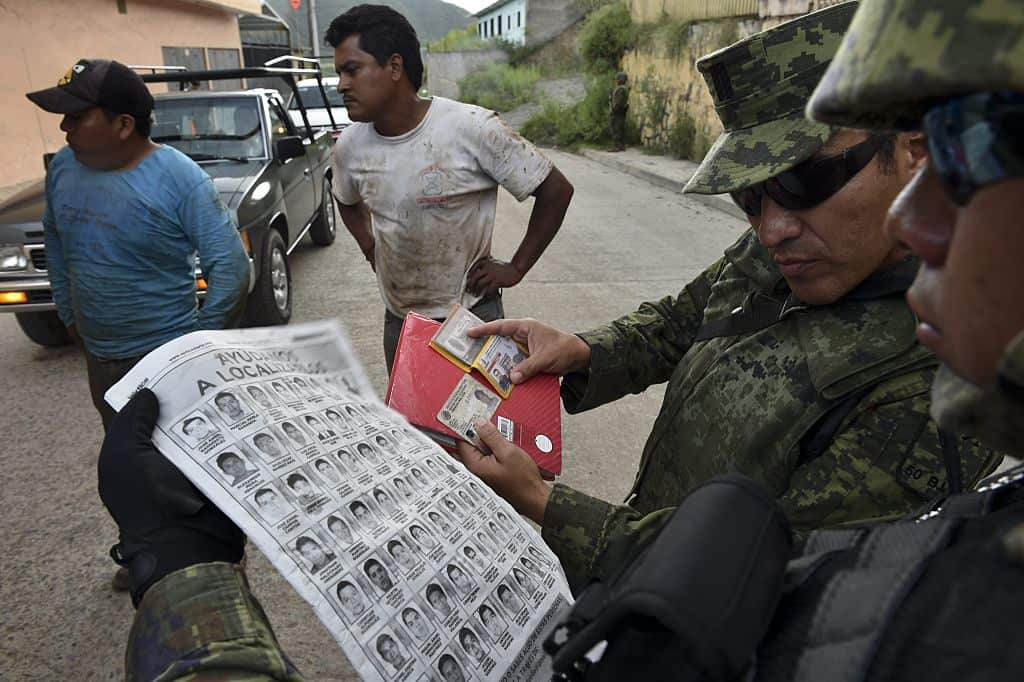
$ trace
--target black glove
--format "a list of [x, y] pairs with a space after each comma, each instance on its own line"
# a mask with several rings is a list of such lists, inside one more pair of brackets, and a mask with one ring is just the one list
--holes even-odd
[[136, 607], [148, 588], [169, 573], [195, 564], [219, 561], [238, 563], [244, 552], [244, 536], [237, 526], [192, 485], [176, 467], [155, 448], [150, 437], [159, 414], [158, 400], [150, 389], [140, 389], [115, 417], [104, 440], [98, 463], [99, 495], [119, 528], [119, 543], [111, 548], [111, 557], [130, 571], [132, 602]]

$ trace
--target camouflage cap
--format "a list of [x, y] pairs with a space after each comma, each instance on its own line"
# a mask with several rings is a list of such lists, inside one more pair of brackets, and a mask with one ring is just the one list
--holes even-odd
[[838, 46], [857, 6], [857, 2], [846, 2], [817, 11], [752, 36], [698, 60], [697, 65], [707, 83], [725, 131], [716, 141], [685, 188], [685, 193], [716, 194], [734, 191], [762, 182], [808, 158], [825, 143], [833, 131], [830, 126], [805, 119], [804, 108]]
[[919, 129], [923, 113], [938, 100], [973, 92], [1005, 90], [1024, 92], [1024, 0], [872, 0], [864, 3], [807, 109], [808, 116], [825, 123], [882, 130]]

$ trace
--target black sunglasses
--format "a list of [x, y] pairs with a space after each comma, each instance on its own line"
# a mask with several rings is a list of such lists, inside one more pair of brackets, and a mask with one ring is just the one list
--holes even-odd
[[836, 193], [851, 179], [867, 166], [882, 146], [884, 138], [874, 135], [861, 142], [848, 148], [839, 154], [819, 159], [808, 160], [765, 181], [730, 194], [735, 203], [749, 216], [761, 215], [761, 207], [765, 194], [786, 210], [805, 210], [820, 204]]

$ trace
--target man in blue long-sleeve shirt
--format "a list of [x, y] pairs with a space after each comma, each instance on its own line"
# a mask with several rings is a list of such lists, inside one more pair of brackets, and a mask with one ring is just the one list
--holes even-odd
[[[154, 144], [149, 138], [153, 98], [139, 76], [118, 61], [79, 60], [53, 88], [28, 93], [28, 98], [43, 110], [64, 115], [60, 127], [66, 133], [67, 145], [56, 154], [47, 169], [44, 226], [49, 278], [60, 319], [85, 347], [91, 397], [106, 430], [115, 414], [103, 399], [104, 393], [153, 348], [191, 331], [232, 326], [243, 309], [250, 273], [249, 260], [231, 214], [220, 198], [209, 176], [192, 160], [173, 148]], [[198, 307], [193, 261], [198, 251], [208, 286], [203, 309]], [[121, 569], [112, 581], [115, 589], [128, 589], [128, 573]]]
[[[47, 171], [44, 223], [49, 276], [60, 319], [85, 346], [92, 399], [106, 428], [114, 414], [102, 395], [146, 353], [169, 340], [195, 330], [229, 327], [242, 312], [249, 279], [249, 261], [231, 214], [220, 199], [211, 179], [197, 164], [174, 148], [155, 144], [149, 138], [153, 98], [139, 76], [118, 61], [79, 60], [55, 87], [26, 95], [43, 110], [64, 115], [60, 128], [67, 134], [67, 146], [56, 154]], [[198, 309], [193, 258], [198, 251], [208, 286], [203, 308]]]

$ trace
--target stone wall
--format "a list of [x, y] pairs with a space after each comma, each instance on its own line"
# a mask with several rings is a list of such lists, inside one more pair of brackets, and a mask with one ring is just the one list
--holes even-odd
[[526, 43], [530, 46], [544, 43], [559, 35], [579, 21], [584, 15], [584, 11], [575, 0], [527, 0], [527, 20]]
[[844, 0], [625, 0], [635, 24], [639, 24], [643, 37], [636, 48], [625, 55], [621, 65], [629, 78], [631, 93], [629, 117], [639, 130], [643, 146], [659, 151], [680, 154], [699, 162], [722, 129], [703, 78], [695, 66], [696, 59], [741, 39], [810, 11], [838, 3]]
[[505, 63], [508, 59], [507, 53], [501, 50], [488, 50], [486, 51], [430, 52], [425, 55], [426, 79], [426, 86], [430, 94], [453, 99], [459, 99], [459, 89], [458, 82], [470, 73], [484, 69], [495, 63]]

